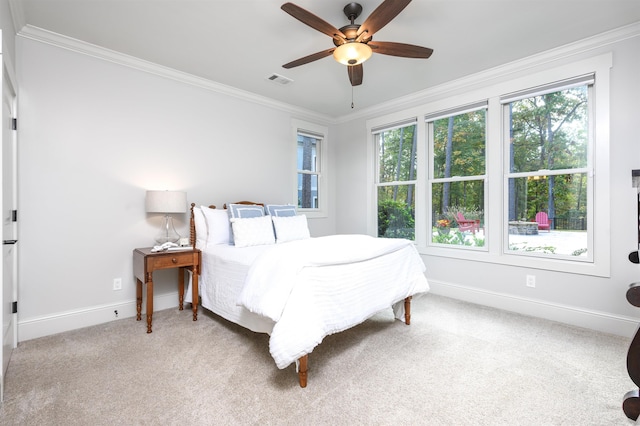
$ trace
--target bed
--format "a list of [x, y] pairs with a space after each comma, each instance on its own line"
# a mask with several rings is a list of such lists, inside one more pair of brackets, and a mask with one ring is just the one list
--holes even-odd
[[202, 251], [199, 286], [202, 307], [225, 319], [255, 332], [269, 334], [269, 350], [278, 368], [283, 369], [295, 362], [301, 388], [307, 386], [308, 356], [324, 337], [351, 328], [383, 310], [392, 308], [396, 318], [410, 325], [410, 306], [412, 297], [428, 291], [429, 287], [424, 274], [425, 267], [411, 240], [376, 238], [364, 235], [336, 235], [310, 238], [306, 216], [298, 214], [294, 206], [276, 205], [241, 201], [216, 209], [214, 205], [196, 207], [195, 203], [191, 203], [190, 244]]

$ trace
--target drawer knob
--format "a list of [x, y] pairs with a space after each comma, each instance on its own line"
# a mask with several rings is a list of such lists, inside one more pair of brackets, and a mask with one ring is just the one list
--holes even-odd
[[175, 263], [177, 263], [177, 259], [176, 258], [172, 258], [172, 262]]

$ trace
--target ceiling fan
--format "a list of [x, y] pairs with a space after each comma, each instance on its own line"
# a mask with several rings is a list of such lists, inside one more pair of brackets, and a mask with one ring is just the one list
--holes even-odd
[[281, 9], [305, 24], [331, 37], [335, 46], [331, 48], [306, 56], [283, 65], [287, 69], [306, 64], [331, 55], [339, 62], [347, 66], [348, 75], [352, 86], [362, 85], [363, 77], [363, 64], [373, 53], [412, 58], [429, 58], [434, 51], [429, 48], [408, 44], [391, 42], [373, 41], [372, 36], [392, 20], [409, 4], [412, 0], [384, 0], [361, 25], [355, 24], [355, 19], [362, 13], [362, 6], [354, 2], [347, 4], [343, 11], [351, 23], [338, 29], [315, 15], [292, 3], [282, 4]]

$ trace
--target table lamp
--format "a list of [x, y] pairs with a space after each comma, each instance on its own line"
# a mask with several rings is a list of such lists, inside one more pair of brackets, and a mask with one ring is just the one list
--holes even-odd
[[147, 213], [164, 213], [164, 219], [163, 226], [155, 239], [158, 244], [169, 242], [177, 243], [180, 237], [174, 226], [171, 213], [185, 213], [187, 210], [187, 205], [186, 192], [179, 191], [157, 190], [151, 190], [146, 192], [145, 207]]

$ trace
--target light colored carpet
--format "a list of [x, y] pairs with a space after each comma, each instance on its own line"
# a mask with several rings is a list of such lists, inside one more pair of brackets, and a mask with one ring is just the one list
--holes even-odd
[[268, 336], [255, 334], [201, 310], [198, 322], [191, 321], [191, 311], [166, 310], [154, 313], [153, 334], [146, 335], [144, 323], [130, 318], [21, 343], [14, 352], [7, 375], [5, 401], [0, 411], [0, 423], [10, 425], [170, 425], [174, 424], [211, 425], [251, 424], [412, 425], [632, 425], [621, 410], [622, 397], [635, 386], [626, 373], [626, 354], [631, 340], [475, 305], [429, 294], [414, 301], [411, 327], [393, 319], [390, 309], [350, 330], [328, 337], [310, 356], [309, 387], [299, 388], [294, 366], [279, 371], [268, 353]]

